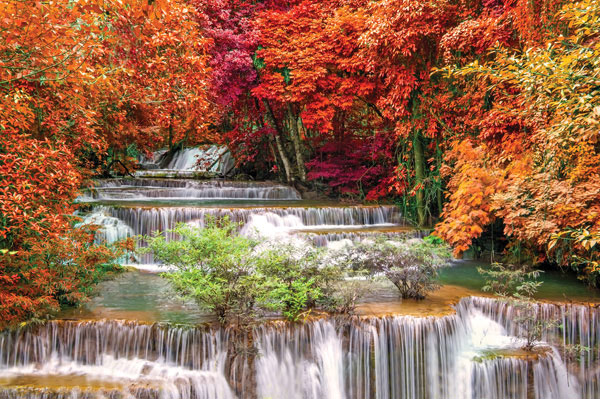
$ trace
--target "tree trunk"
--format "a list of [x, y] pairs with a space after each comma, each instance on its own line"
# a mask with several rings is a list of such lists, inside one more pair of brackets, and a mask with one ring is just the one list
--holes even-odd
[[172, 150], [173, 142], [173, 114], [171, 114], [170, 119], [168, 133], [168, 148], [170, 152]]
[[275, 140], [273, 136], [269, 136], [268, 139], [268, 145], [270, 150], [276, 166], [279, 171], [282, 170], [277, 154], [277, 152], [275, 150], [274, 142]]
[[[268, 135], [267, 139], [268, 141], [268, 145], [270, 150], [276, 166], [278, 170], [278, 175], [280, 174], [282, 170], [287, 174], [285, 167], [282, 168], [278, 158], [277, 153], [275, 149], [275, 137], [272, 135]], [[260, 118], [258, 122], [260, 127], [264, 127], [264, 119]]]
[[286, 155], [279, 135], [276, 135], [275, 138], [276, 146], [278, 150], [281, 159], [284, 166], [287, 182], [290, 183], [294, 181], [294, 180], [293, 176], [291, 172], [291, 168], [289, 160]]
[[266, 113], [266, 117], [270, 125], [274, 128], [277, 133], [275, 137], [276, 146], [280, 157], [284, 166], [285, 173], [286, 175], [287, 183], [292, 183], [294, 180], [294, 176], [289, 159], [285, 153], [285, 149], [281, 141], [281, 137], [282, 129], [280, 128], [270, 107], [268, 101], [263, 100], [263, 102], [267, 111]]
[[306, 181], [306, 172], [302, 152], [302, 145], [299, 134], [298, 127], [298, 121], [294, 114], [292, 110], [291, 104], [288, 103], [287, 106], [290, 135], [291, 136], [295, 152], [296, 161], [297, 163], [298, 175], [301, 181], [304, 182]]
[[[425, 176], [425, 158], [422, 137], [418, 130], [414, 132], [413, 145], [413, 149], [415, 161], [415, 169], [416, 185], [424, 184]], [[420, 227], [425, 224], [426, 209], [425, 208], [424, 188], [420, 188], [416, 193], [417, 217], [417, 222]]]
[[257, 353], [253, 338], [251, 329], [247, 326], [238, 326], [231, 332], [232, 336], [228, 342], [226, 361], [225, 367], [229, 384], [239, 398], [248, 399], [257, 399], [256, 384], [256, 372], [255, 361]]

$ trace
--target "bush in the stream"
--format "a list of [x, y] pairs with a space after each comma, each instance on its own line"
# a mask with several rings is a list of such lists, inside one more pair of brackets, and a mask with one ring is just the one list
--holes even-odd
[[162, 275], [169, 279], [178, 292], [194, 300], [200, 305], [214, 313], [222, 324], [230, 318], [252, 316], [254, 306], [258, 299], [265, 295], [263, 278], [255, 272], [261, 259], [253, 255], [253, 250], [259, 242], [236, 234], [237, 225], [227, 219], [221, 220], [207, 219], [205, 227], [201, 228], [179, 223], [171, 232], [177, 234], [181, 239], [168, 241], [158, 233], [151, 237], [145, 237], [149, 246], [141, 252], [151, 251], [156, 259], [164, 264], [176, 268], [171, 272]]
[[484, 277], [485, 283], [481, 290], [494, 294], [514, 308], [515, 313], [512, 319], [518, 328], [518, 336], [523, 339], [523, 349], [532, 350], [541, 339], [544, 331], [556, 325], [558, 320], [549, 319], [540, 316], [534, 297], [543, 283], [542, 281], [538, 281], [541, 271], [532, 269], [528, 266], [494, 263], [488, 268], [478, 268], [478, 272]]
[[382, 238], [374, 241], [364, 241], [346, 248], [346, 261], [349, 267], [355, 270], [366, 270], [374, 274], [382, 274], [396, 286], [403, 298], [424, 299], [428, 293], [437, 289], [436, 277], [438, 268], [445, 265], [449, 261], [450, 255], [449, 249], [445, 246], [425, 240], [412, 239], [408, 240], [390, 240]]
[[327, 294], [322, 296], [319, 301], [319, 306], [328, 312], [346, 315], [353, 314], [356, 308], [358, 300], [365, 296], [371, 288], [371, 282], [370, 275], [364, 271], [360, 271], [352, 273], [346, 269], [345, 273], [349, 274], [348, 279], [331, 281], [327, 286]]
[[333, 282], [341, 280], [343, 276], [340, 268], [334, 265], [328, 265], [325, 261], [325, 251], [308, 245], [300, 246], [288, 243], [283, 243], [262, 254], [266, 257], [266, 261], [261, 264], [262, 268], [261, 272], [267, 276], [271, 289], [267, 297], [267, 306], [272, 309], [280, 311], [289, 321], [297, 321], [309, 309], [332, 295]]
[[178, 292], [192, 299], [215, 314], [221, 323], [236, 322], [240, 325], [247, 325], [256, 315], [257, 310], [281, 311], [288, 320], [297, 320], [308, 308], [313, 306], [322, 294], [325, 283], [336, 274], [329, 268], [319, 268], [320, 251], [309, 248], [301, 253], [286, 244], [279, 245], [271, 243], [265, 245], [259, 240], [239, 235], [237, 231], [239, 226], [226, 218], [217, 220], [208, 218], [203, 228], [182, 224], [177, 225], [171, 232], [179, 236], [180, 240], [167, 241], [164, 236], [158, 234], [152, 237], [145, 237], [149, 247], [141, 251], [152, 251], [156, 260], [176, 269], [163, 275], [172, 282]]

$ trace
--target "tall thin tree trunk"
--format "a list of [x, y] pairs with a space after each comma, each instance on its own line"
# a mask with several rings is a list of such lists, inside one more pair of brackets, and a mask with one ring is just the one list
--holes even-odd
[[168, 140], [168, 150], [171, 151], [173, 146], [173, 119], [174, 115], [172, 114], [171, 113], [169, 124], [169, 128], [168, 133], [169, 131]]
[[281, 166], [278, 158], [276, 150], [275, 152], [275, 148], [274, 144], [275, 140], [273, 136], [269, 136], [268, 139], [268, 145], [271, 152], [271, 154], [277, 167], [277, 168], [281, 169]]
[[[268, 135], [267, 139], [268, 141], [269, 150], [270, 150], [276, 166], [277, 166], [278, 170], [284, 170], [285, 173], [285, 168], [286, 167], [282, 168], [278, 158], [277, 153], [275, 149], [275, 137], [272, 135]], [[260, 118], [258, 121], [260, 128], [264, 127], [264, 119]]]
[[286, 154], [285, 149], [281, 141], [281, 137], [282, 130], [277, 123], [277, 122], [268, 102], [269, 101], [263, 100], [266, 110], [266, 117], [270, 125], [276, 130], [275, 141], [278, 152], [284, 166], [287, 182], [290, 183], [294, 181], [294, 175], [292, 172], [292, 168], [289, 159]]
[[[413, 143], [413, 148], [415, 163], [415, 170], [416, 184], [419, 185], [423, 184], [425, 177], [425, 160], [424, 149], [420, 132], [417, 129], [414, 134]], [[426, 211], [425, 207], [424, 188], [420, 188], [416, 193], [418, 226], [423, 226], [425, 223]]]
[[302, 152], [302, 145], [299, 134], [298, 127], [298, 121], [294, 114], [292, 110], [291, 104], [288, 103], [287, 106], [290, 135], [291, 136], [295, 152], [296, 161], [297, 163], [298, 175], [301, 181], [304, 182], [306, 181], [306, 172]]
[[290, 183], [294, 181], [293, 174], [292, 176], [291, 170], [291, 166], [289, 160], [286, 155], [279, 135], [276, 135], [275, 138], [276, 146], [278, 150], [281, 159], [284, 166], [287, 182]]

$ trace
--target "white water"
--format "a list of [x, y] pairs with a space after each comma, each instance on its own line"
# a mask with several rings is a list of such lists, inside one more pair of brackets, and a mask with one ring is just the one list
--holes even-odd
[[[99, 207], [108, 215], [120, 219], [132, 228], [135, 234], [148, 234], [155, 231], [162, 231], [173, 228], [176, 223], [193, 221], [202, 224], [204, 219], [207, 215], [215, 217], [228, 217], [235, 222], [247, 223], [252, 216], [270, 214], [265, 220], [271, 219], [273, 225], [290, 225], [295, 223], [291, 217], [297, 217], [301, 222], [303, 226], [340, 226], [381, 225], [402, 223], [402, 219], [396, 207], [390, 206], [315, 207], [282, 207], [268, 208], [264, 207], [246, 208], [231, 208], [175, 207], [106, 207]], [[280, 217], [281, 221], [276, 221], [273, 215]]]
[[191, 370], [159, 362], [155, 362], [137, 358], [130, 359], [126, 358], [115, 359], [113, 356], [104, 354], [98, 360], [98, 364], [86, 365], [54, 357], [41, 365], [31, 365], [3, 370], [3, 377], [8, 379], [29, 376], [35, 377], [62, 378], [67, 379], [72, 376], [84, 375], [90, 380], [122, 386], [118, 389], [133, 397], [145, 396], [148, 391], [156, 391], [161, 399], [231, 399], [235, 397], [223, 374], [217, 371]]
[[[388, 236], [407, 235], [406, 231], [392, 231], [404, 226], [404, 221], [396, 206], [302, 206], [299, 202], [292, 206], [281, 206], [269, 207], [266, 200], [297, 201], [302, 198], [295, 188], [274, 183], [179, 179], [122, 178], [99, 180], [94, 188], [89, 190], [79, 198], [80, 202], [102, 201], [116, 206], [94, 205], [93, 212], [86, 217], [85, 223], [94, 223], [101, 226], [97, 241], [111, 243], [130, 236], [148, 235], [173, 229], [177, 223], [191, 223], [202, 227], [206, 216], [218, 217], [229, 217], [232, 221], [243, 224], [242, 234], [259, 235], [268, 239], [282, 239], [320, 246], [327, 246], [335, 242], [368, 238], [381, 234]], [[208, 207], [185, 205], [196, 200], [226, 201], [231, 200], [241, 200], [250, 202], [241, 207], [218, 207], [216, 203]], [[136, 263], [145, 270], [157, 271], [152, 256], [148, 254], [140, 257]], [[173, 161], [172, 166], [187, 167], [191, 156], [200, 150], [190, 150]], [[151, 201], [163, 201], [167, 206], [157, 206]], [[167, 239], [176, 238], [167, 233]], [[411, 235], [420, 234], [415, 231]]]
[[141, 177], [164, 176], [182, 177], [191, 176], [197, 173], [209, 174], [215, 176], [225, 176], [229, 174], [234, 167], [234, 162], [227, 148], [223, 146], [212, 145], [208, 146], [186, 148], [177, 152], [165, 168], [159, 168], [166, 151], [162, 150], [157, 152], [149, 159], [142, 159], [142, 166], [148, 169], [136, 171], [136, 175]]
[[100, 227], [96, 234], [96, 241], [99, 243], [103, 243], [110, 244], [133, 236], [134, 233], [130, 226], [129, 226], [121, 220], [107, 215], [102, 208], [99, 208], [84, 217], [81, 223], [83, 225], [95, 225]]
[[[257, 345], [260, 355], [256, 361], [257, 375], [257, 390], [259, 398], [284, 397], [292, 399], [317, 399], [322, 398], [341, 399], [345, 398], [343, 373], [344, 368], [342, 344], [333, 324], [325, 321], [317, 321], [305, 329], [296, 330], [261, 328], [257, 331]], [[314, 349], [313, 359], [305, 358], [302, 352], [306, 349]], [[310, 348], [303, 347], [310, 338]]]
[[224, 181], [214, 180], [202, 181], [187, 179], [160, 179], [141, 178], [137, 179], [107, 179], [97, 181], [94, 188], [90, 189], [78, 198], [78, 202], [115, 201], [121, 202], [130, 201], [183, 200], [206, 200], [211, 199], [230, 200], [301, 200], [299, 192], [291, 187], [273, 183], [259, 183]]
[[[52, 322], [38, 328], [33, 327], [0, 334], [0, 398], [111, 398], [168, 399], [249, 398], [254, 390], [259, 399], [573, 399], [600, 399], [600, 331], [598, 327], [598, 309], [579, 306], [540, 305], [537, 310], [542, 318], [558, 318], [563, 327], [553, 326], [544, 333], [542, 340], [549, 349], [529, 358], [515, 353], [522, 344], [518, 325], [513, 322], [517, 310], [507, 305], [485, 298], [468, 298], [459, 302], [456, 315], [420, 318], [405, 316], [343, 320], [323, 319], [300, 324], [271, 323], [255, 327], [253, 341], [258, 353], [254, 360], [236, 352], [229, 331], [195, 327], [173, 327], [117, 321], [81, 322]], [[173, 228], [178, 221], [203, 225], [206, 216], [228, 216], [234, 221], [244, 223], [243, 234], [257, 234], [277, 240], [294, 238], [332, 247], [379, 234], [398, 234], [389, 228], [404, 224], [398, 209], [392, 206], [315, 207], [303, 206], [270, 207], [261, 202], [259, 207], [239, 208], [172, 206], [96, 206], [83, 222], [101, 225], [98, 241], [109, 242], [139, 234], [148, 234]], [[295, 190], [281, 185], [228, 182], [154, 179], [112, 179], [101, 182], [88, 198], [111, 201], [158, 199], [220, 198], [253, 199], [297, 199]], [[94, 388], [67, 385], [61, 389], [43, 384], [50, 380], [78, 382], [80, 378], [88, 379]], [[563, 346], [577, 344], [592, 348], [577, 358], [566, 359]], [[186, 167], [194, 153], [190, 152], [176, 160], [173, 166]], [[139, 267], [158, 271], [151, 258], [142, 258]]]
[[[204, 221], [207, 216], [216, 217], [229, 217], [231, 221], [244, 224], [243, 234], [258, 234], [271, 239], [288, 237], [292, 234], [303, 234], [300, 230], [316, 231], [333, 227], [340, 229], [362, 227], [376, 228], [380, 227], [384, 228], [401, 223], [402, 219], [396, 207], [391, 206], [315, 207], [238, 208], [168, 207], [125, 207], [97, 206], [93, 212], [104, 215], [112, 220], [116, 218], [132, 229], [134, 235], [150, 235], [156, 232], [163, 232], [174, 228], [177, 223], [191, 223], [200, 227], [204, 225]], [[148, 254], [141, 257], [141, 263], [153, 264], [152, 256]], [[172, 235], [168, 234], [167, 239], [174, 239]], [[343, 236], [350, 236], [354, 233], [347, 233]]]
[[[538, 318], [548, 321], [542, 335], [542, 340], [554, 347], [550, 354], [534, 368], [534, 375], [538, 375], [536, 386], [536, 399], [574, 398], [595, 399], [600, 398], [600, 330], [598, 326], [599, 309], [594, 307], [562, 304], [558, 305], [541, 303], [536, 306]], [[520, 326], [514, 322], [519, 313], [519, 309], [504, 303], [485, 298], [475, 298], [470, 300], [470, 304], [479, 309], [487, 316], [498, 322], [511, 334], [519, 335]], [[568, 361], [566, 367], [562, 359], [564, 349], [577, 345], [585, 349]], [[544, 378], [549, 379], [542, 383]]]
[[[254, 384], [258, 398], [321, 399], [531, 399], [587, 399], [600, 397], [595, 380], [595, 362], [590, 368], [562, 360], [560, 348], [551, 342], [552, 348], [530, 357], [513, 354], [523, 343], [509, 334], [501, 322], [502, 314], [493, 312], [499, 305], [490, 299], [466, 298], [458, 305], [456, 315], [420, 318], [407, 316], [342, 320], [317, 320], [301, 324], [271, 323], [256, 327], [253, 334], [258, 353], [255, 359], [255, 378], [242, 384], [239, 378], [250, 373], [243, 358], [231, 362], [231, 337], [228, 331], [138, 324], [133, 322], [52, 322], [43, 327], [0, 334], [0, 398], [15, 397], [11, 380], [27, 377], [54, 377], [85, 376], [99, 386], [119, 383], [118, 390], [137, 398], [150, 398], [148, 391], [160, 392], [161, 398], [232, 398], [237, 388], [236, 398], [244, 398]], [[598, 310], [574, 305], [563, 308], [555, 307], [568, 323], [583, 331], [588, 329], [587, 321], [597, 316]], [[597, 357], [599, 349], [595, 345], [590, 356]], [[569, 344], [580, 343], [576, 337], [569, 337]], [[587, 320], [577, 317], [583, 312], [587, 314]], [[581, 374], [572, 372], [581, 368]]]
[[[260, 328], [258, 345], [261, 355], [257, 361], [257, 385], [260, 398], [282, 397], [291, 398], [303, 398], [452, 399], [456, 398], [479, 399], [528, 399], [527, 391], [535, 386], [535, 398], [581, 398], [576, 386], [567, 384], [570, 377], [557, 350], [541, 355], [538, 360], [510, 354], [522, 347], [523, 341], [509, 335], [502, 326], [471, 305], [470, 300], [465, 300], [459, 308], [457, 316], [418, 318], [405, 316], [369, 319], [349, 326], [341, 326], [331, 321], [319, 321], [297, 329], [278, 325]], [[533, 381], [528, 380], [529, 370], [533, 367]]]

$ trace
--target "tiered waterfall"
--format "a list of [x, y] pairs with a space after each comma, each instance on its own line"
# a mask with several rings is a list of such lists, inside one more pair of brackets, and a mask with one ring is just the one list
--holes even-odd
[[[0, 398], [208, 398], [357, 399], [555, 399], [598, 398], [600, 393], [598, 366], [600, 333], [596, 327], [599, 309], [577, 305], [541, 305], [539, 311], [546, 317], [557, 317], [565, 323], [546, 333], [547, 343], [535, 354], [518, 353], [519, 341], [510, 335], [512, 308], [489, 299], [465, 298], [456, 306], [456, 314], [440, 317], [422, 317], [401, 316], [352, 318], [344, 320], [318, 319], [301, 325], [273, 322], [254, 328], [252, 340], [257, 353], [249, 359], [239, 354], [231, 344], [231, 331], [206, 327], [182, 327], [121, 321], [54, 321], [42, 326], [25, 328], [0, 335]], [[580, 344], [588, 349], [575, 358], [567, 356], [568, 348]]]
[[[455, 313], [438, 317], [386, 316], [377, 317], [319, 318], [300, 324], [271, 321], [255, 327], [246, 340], [252, 351], [240, 351], [232, 337], [235, 331], [212, 326], [178, 325], [117, 320], [59, 320], [0, 333], [0, 399], [33, 398], [58, 399], [77, 398], [208, 399], [600, 399], [600, 310], [589, 306], [544, 304], [537, 307], [540, 317], [556, 321], [544, 333], [543, 342], [536, 353], [523, 353], [512, 307], [490, 299], [465, 297], [455, 307]], [[207, 215], [225, 216], [242, 223], [241, 234], [286, 235], [324, 246], [340, 240], [354, 240], [380, 234], [389, 235], [418, 234], [407, 227], [395, 206], [350, 206], [304, 201], [297, 190], [282, 184], [159, 178], [155, 168], [154, 177], [102, 180], [79, 197], [88, 210], [83, 222], [102, 225], [96, 239], [108, 243], [130, 236], [165, 231], [180, 221], [202, 225]], [[189, 153], [171, 161], [168, 169], [189, 168]], [[137, 263], [154, 263], [148, 255]]]

